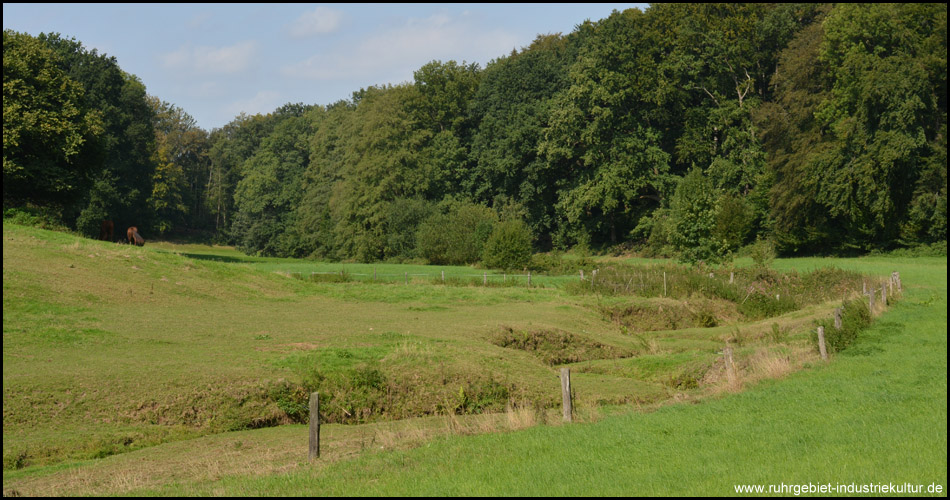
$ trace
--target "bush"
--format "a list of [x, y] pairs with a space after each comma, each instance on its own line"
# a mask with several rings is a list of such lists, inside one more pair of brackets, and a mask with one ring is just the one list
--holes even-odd
[[[855, 341], [859, 333], [871, 324], [871, 317], [867, 302], [862, 298], [847, 301], [843, 304], [842, 319], [842, 326], [841, 330], [834, 328], [834, 319], [828, 319], [817, 322], [817, 326], [824, 326], [826, 346], [829, 353], [836, 353], [842, 351]], [[817, 348], [817, 332], [813, 331], [812, 336], [813, 345]]]
[[432, 214], [433, 208], [429, 202], [421, 199], [410, 199], [400, 198], [390, 203], [386, 220], [384, 224], [385, 239], [383, 254], [385, 259], [401, 258], [405, 259], [415, 257], [416, 245], [416, 237], [420, 224]]
[[641, 218], [639, 225], [631, 233], [631, 237], [645, 242], [641, 249], [644, 257], [669, 257], [674, 256], [676, 252], [671, 242], [672, 222], [669, 209], [665, 208], [658, 208], [651, 216]]
[[528, 267], [532, 258], [532, 236], [530, 230], [521, 220], [514, 219], [501, 222], [495, 228], [485, 245], [483, 253], [483, 264], [488, 267], [507, 270], [516, 269], [522, 269]]
[[714, 237], [716, 218], [716, 200], [712, 185], [699, 169], [694, 169], [681, 179], [674, 194], [671, 204], [670, 217], [671, 221], [670, 242], [679, 254], [680, 261], [694, 263], [699, 261], [718, 262], [725, 253], [724, 245]]
[[484, 247], [491, 234], [497, 218], [492, 210], [482, 205], [464, 202], [449, 205], [446, 213], [437, 213], [429, 217], [420, 225], [417, 235], [417, 254], [427, 259], [431, 264], [461, 265], [474, 263], [481, 259]]
[[716, 239], [722, 242], [725, 248], [730, 252], [737, 250], [744, 244], [752, 226], [753, 218], [753, 210], [743, 198], [729, 194], [725, 194], [718, 199], [715, 225], [713, 233]]
[[19, 225], [28, 226], [57, 231], [67, 232], [69, 230], [62, 224], [60, 214], [52, 209], [48, 208], [22, 207], [13, 207], [9, 208], [5, 208], [3, 215], [4, 221]]
[[755, 270], [762, 270], [771, 268], [773, 262], [777, 255], [774, 244], [770, 241], [766, 239], [758, 238], [755, 243], [749, 246], [749, 254], [753, 261]]

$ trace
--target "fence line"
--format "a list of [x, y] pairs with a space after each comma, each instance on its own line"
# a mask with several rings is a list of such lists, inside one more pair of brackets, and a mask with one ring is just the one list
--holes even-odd
[[[537, 275], [529, 274], [487, 274], [488, 277], [529, 277], [527, 276], [537, 277]], [[334, 275], [339, 275], [342, 273], [338, 271], [329, 271], [327, 272], [312, 272], [309, 274]], [[441, 276], [441, 274], [425, 273], [409, 273], [409, 276]], [[485, 274], [472, 274], [470, 275], [449, 275], [449, 277], [483, 277]], [[398, 274], [375, 274], [375, 276], [386, 277], [384, 276], [395, 277], [400, 277], [406, 275], [403, 273]], [[343, 274], [350, 276], [369, 276], [372, 274], [364, 273], [356, 273], [346, 272]], [[573, 276], [567, 275], [561, 275], [559, 276], [548, 276], [563, 278]], [[303, 274], [300, 272], [289, 272], [288, 274]]]

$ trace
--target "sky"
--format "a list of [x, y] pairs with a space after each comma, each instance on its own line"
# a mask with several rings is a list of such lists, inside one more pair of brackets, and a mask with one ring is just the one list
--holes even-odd
[[212, 4], [59, 4], [3, 3], [3, 28], [29, 34], [54, 33], [80, 41], [86, 49], [115, 57], [121, 69], [142, 79], [148, 93], [185, 110], [205, 131], [220, 128], [240, 114], [268, 113], [287, 103], [327, 105], [351, 97], [353, 92], [368, 86], [412, 82], [413, 72], [432, 60], [478, 63], [483, 69], [491, 60], [531, 44], [538, 34], [569, 33], [586, 20], [596, 21], [608, 17], [613, 10], [646, 9], [648, 4], [614, 3], [448, 4], [273, 4], [218, 3]]

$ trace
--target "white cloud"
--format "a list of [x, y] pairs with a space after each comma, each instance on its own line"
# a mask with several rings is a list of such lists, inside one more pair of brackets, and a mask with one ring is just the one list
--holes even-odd
[[289, 25], [290, 35], [294, 38], [305, 38], [317, 35], [329, 34], [335, 31], [339, 28], [343, 16], [341, 11], [339, 11], [321, 6], [312, 11], [306, 12], [299, 17]]
[[282, 104], [280, 101], [280, 93], [275, 91], [259, 91], [256, 95], [248, 99], [239, 100], [231, 103], [225, 107], [225, 111], [232, 116], [238, 116], [242, 111], [250, 115], [259, 114], [266, 114], [273, 111]]
[[251, 66], [257, 52], [257, 43], [253, 41], [243, 41], [230, 46], [221, 47], [203, 46], [192, 47], [184, 46], [174, 52], [163, 54], [161, 58], [166, 69], [211, 74], [233, 74], [243, 72]]
[[[330, 51], [318, 53], [303, 61], [282, 67], [281, 72], [284, 76], [317, 80], [331, 80], [349, 77], [375, 77], [381, 75], [404, 75], [398, 78], [411, 79], [413, 71], [434, 59], [484, 63], [491, 59], [507, 53], [519, 43], [516, 36], [499, 29], [483, 29], [468, 22], [467, 16], [452, 18], [446, 14], [438, 14], [425, 18], [409, 19], [400, 26], [362, 38], [360, 42]], [[395, 83], [391, 81], [378, 81], [374, 83]]]

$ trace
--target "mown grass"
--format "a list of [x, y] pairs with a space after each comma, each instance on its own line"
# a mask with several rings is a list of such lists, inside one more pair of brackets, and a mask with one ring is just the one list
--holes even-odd
[[[586, 348], [574, 353], [558, 342], [550, 353], [575, 371], [579, 416], [590, 422], [599, 419], [598, 405], [628, 403], [646, 407], [733, 391], [764, 378], [782, 377], [817, 360], [808, 332], [817, 318], [827, 316], [834, 304], [815, 304], [779, 317], [752, 323], [726, 323], [707, 328], [642, 332], [626, 331], [597, 311], [605, 305], [620, 305], [626, 298], [570, 294], [562, 285], [523, 287], [444, 286], [427, 278], [409, 282], [375, 283], [359, 280], [315, 283], [279, 274], [288, 263], [313, 268], [321, 263], [276, 261], [235, 255], [230, 249], [154, 244], [141, 248], [106, 244], [4, 223], [4, 485], [25, 494], [96, 494], [135, 491], [194, 494], [247, 494], [269, 486], [249, 486], [247, 492], [216, 481], [229, 477], [242, 484], [258, 474], [285, 472], [302, 475], [310, 467], [288, 452], [276, 450], [268, 436], [307, 441], [301, 404], [312, 389], [326, 395], [325, 415], [331, 422], [362, 423], [340, 431], [349, 444], [337, 444], [341, 461], [377, 448], [366, 443], [384, 440], [386, 449], [420, 445], [436, 435], [515, 429], [557, 420], [543, 416], [559, 404], [555, 369], [545, 354], [493, 344], [498, 332], [562, 332]], [[226, 463], [207, 453], [200, 460], [187, 453], [176, 460], [202, 470], [206, 460], [215, 473], [173, 473], [163, 463], [177, 441], [225, 444], [215, 438], [254, 428], [255, 448], [218, 450]], [[725, 385], [720, 350], [727, 342], [737, 345], [738, 386]], [[144, 459], [166, 473], [145, 481], [132, 464]], [[395, 426], [354, 440], [355, 429]], [[250, 450], [267, 449], [273, 461], [261, 465]], [[121, 484], [111, 479], [97, 486], [78, 477], [128, 478]], [[418, 415], [433, 415], [435, 424], [416, 425]], [[875, 274], [890, 274], [885, 261]], [[781, 334], [769, 336], [774, 322]], [[260, 428], [280, 424], [283, 430]]]

